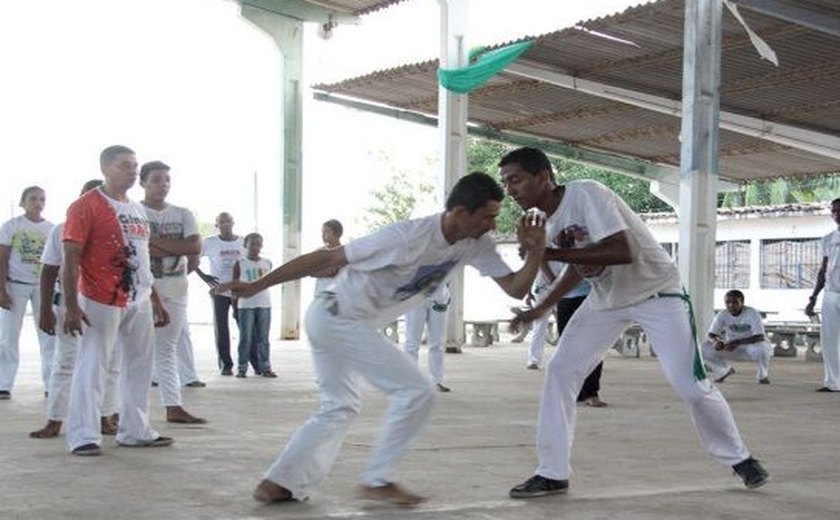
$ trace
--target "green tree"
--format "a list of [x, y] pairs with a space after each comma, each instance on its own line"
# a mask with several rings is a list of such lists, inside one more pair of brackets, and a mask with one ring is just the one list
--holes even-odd
[[364, 219], [369, 231], [373, 232], [388, 224], [410, 218], [418, 201], [424, 196], [431, 193], [435, 186], [423, 180], [411, 179], [407, 171], [399, 171], [389, 178], [387, 182], [379, 189], [372, 190], [371, 194], [378, 203], [368, 208]]

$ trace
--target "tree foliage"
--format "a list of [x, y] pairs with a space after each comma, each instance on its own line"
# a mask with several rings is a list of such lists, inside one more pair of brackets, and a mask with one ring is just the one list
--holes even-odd
[[738, 190], [723, 193], [721, 206], [729, 208], [747, 206], [755, 206], [821, 202], [827, 202], [836, 198], [840, 192], [840, 176], [835, 174], [826, 176], [806, 179], [777, 179], [747, 183]]
[[388, 224], [410, 218], [419, 200], [427, 194], [431, 193], [434, 188], [432, 184], [422, 179], [411, 178], [407, 171], [399, 171], [393, 174], [382, 187], [371, 191], [371, 195], [377, 201], [375, 205], [368, 208], [364, 219], [370, 232], [375, 231]]

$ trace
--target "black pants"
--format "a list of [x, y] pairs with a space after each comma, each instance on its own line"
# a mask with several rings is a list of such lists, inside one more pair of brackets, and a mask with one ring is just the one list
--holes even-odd
[[222, 369], [232, 369], [234, 364], [231, 357], [229, 321], [228, 313], [231, 309], [234, 320], [238, 323], [238, 314], [235, 300], [228, 296], [218, 295], [213, 295], [214, 329], [219, 368]]
[[[562, 336], [563, 331], [571, 317], [584, 301], [586, 296], [563, 298], [557, 303], [556, 316], [558, 336]], [[603, 362], [602, 360], [587, 377], [584, 382], [577, 399], [578, 403], [592, 397], [597, 397], [600, 389], [600, 380], [602, 372]]]

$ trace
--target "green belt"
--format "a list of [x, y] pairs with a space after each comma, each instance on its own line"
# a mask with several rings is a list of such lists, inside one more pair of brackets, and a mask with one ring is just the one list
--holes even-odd
[[696, 323], [691, 300], [687, 293], [684, 291], [681, 293], [669, 293], [661, 292], [656, 295], [658, 297], [671, 297], [678, 298], [684, 301], [688, 304], [689, 318], [695, 353], [694, 351], [693, 371], [694, 377], [699, 381], [707, 379], [707, 375], [700, 351], [697, 336]]

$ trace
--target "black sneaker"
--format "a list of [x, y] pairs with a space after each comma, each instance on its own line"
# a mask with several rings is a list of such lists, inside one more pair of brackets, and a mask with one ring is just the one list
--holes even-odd
[[0, 400], [9, 400], [11, 397], [11, 395], [9, 391], [2, 390], [1, 392], [0, 390]]
[[510, 490], [509, 497], [516, 499], [537, 497], [554, 494], [565, 494], [568, 490], [569, 485], [568, 480], [556, 480], [543, 477], [544, 476], [536, 475], [526, 481]]
[[756, 459], [750, 457], [732, 467], [734, 472], [741, 477], [746, 487], [750, 489], [758, 488], [766, 483], [769, 478], [769, 474], [760, 464]]

